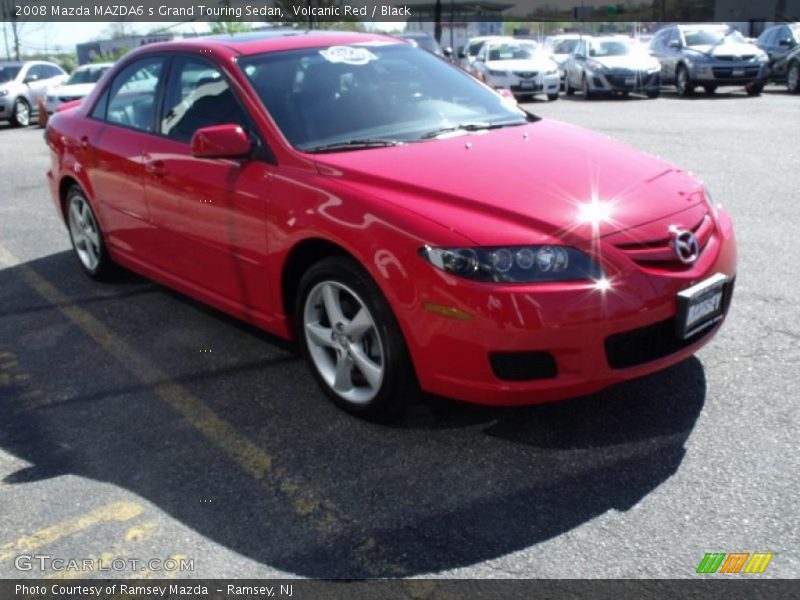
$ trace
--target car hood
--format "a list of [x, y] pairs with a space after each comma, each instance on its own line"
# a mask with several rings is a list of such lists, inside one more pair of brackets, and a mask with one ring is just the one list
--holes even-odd
[[716, 45], [700, 45], [688, 47], [689, 49], [715, 58], [722, 57], [748, 56], [761, 54], [763, 52], [756, 46], [749, 43], [730, 42]]
[[[321, 173], [342, 179], [345, 184], [384, 201], [392, 202], [446, 226], [479, 244], [509, 243], [514, 240], [533, 242], [556, 238], [564, 240], [585, 240], [638, 226], [683, 210], [703, 200], [702, 185], [693, 177], [662, 160], [587, 130], [554, 121], [542, 120], [525, 125], [393, 147], [316, 155], [317, 165]], [[591, 222], [582, 207], [593, 199], [608, 211], [607, 219]]]
[[619, 68], [637, 70], [645, 69], [657, 66], [660, 64], [654, 57], [646, 54], [636, 55], [615, 56], [605, 57], [592, 57], [591, 60], [595, 61], [610, 69], [615, 69]]
[[539, 71], [546, 70], [552, 66], [552, 61], [548, 58], [536, 58], [532, 59], [513, 60], [487, 61], [486, 64], [488, 69], [499, 71]]
[[84, 97], [92, 91], [96, 85], [95, 83], [83, 83], [85, 84], [59, 85], [52, 89], [51, 93], [55, 95], [64, 96]]

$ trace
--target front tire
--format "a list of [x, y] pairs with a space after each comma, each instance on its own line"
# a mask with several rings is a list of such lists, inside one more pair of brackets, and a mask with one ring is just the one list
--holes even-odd
[[547, 94], [547, 100], [552, 102], [558, 100], [559, 96], [558, 92], [554, 94]]
[[676, 77], [676, 82], [675, 84], [678, 95], [682, 97], [687, 97], [693, 95], [694, 91], [694, 87], [691, 83], [688, 70], [685, 66], [681, 65], [677, 68]]
[[709, 85], [704, 85], [704, 90], [707, 95], [714, 95], [717, 89], [717, 85], [711, 84]]
[[28, 127], [30, 124], [30, 106], [24, 98], [18, 98], [14, 103], [10, 120], [12, 125], [16, 127]]
[[316, 380], [325, 393], [337, 406], [354, 415], [375, 421], [388, 422], [400, 418], [409, 403], [418, 393], [417, 381], [401, 330], [388, 303], [377, 285], [366, 271], [352, 259], [337, 256], [323, 259], [312, 266], [301, 279], [295, 310], [297, 340]]
[[800, 62], [793, 62], [789, 67], [787, 71], [787, 88], [790, 93], [800, 93]]
[[582, 78], [581, 85], [582, 94], [584, 99], [588, 100], [593, 98], [593, 93], [589, 86], [588, 80], [585, 73]]
[[750, 96], [758, 96], [762, 93], [765, 86], [763, 82], [752, 82], [745, 87], [746, 93]]
[[659, 97], [660, 95], [660, 91], [658, 90], [649, 90], [651, 91], [646, 91], [646, 94], [647, 98], [651, 99], [655, 99]]
[[66, 218], [71, 242], [76, 256], [83, 271], [92, 278], [101, 281], [110, 279], [115, 273], [116, 267], [108, 253], [101, 228], [89, 201], [82, 189], [75, 184], [68, 192], [66, 200]]

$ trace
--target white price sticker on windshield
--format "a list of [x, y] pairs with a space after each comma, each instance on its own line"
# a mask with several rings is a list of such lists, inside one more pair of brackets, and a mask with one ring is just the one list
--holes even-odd
[[320, 51], [320, 54], [328, 61], [334, 63], [339, 63], [353, 65], [364, 65], [374, 60], [377, 60], [377, 56], [364, 47], [344, 46], [333, 46]]

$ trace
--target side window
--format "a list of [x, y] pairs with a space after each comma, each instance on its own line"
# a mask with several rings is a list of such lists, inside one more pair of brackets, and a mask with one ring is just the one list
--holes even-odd
[[35, 65], [30, 68], [26, 77], [33, 80], [40, 81], [49, 78], [45, 65]]
[[[111, 85], [107, 98], [106, 120], [111, 123], [117, 124], [148, 132], [153, 130], [156, 96], [160, 76], [163, 69], [164, 59], [160, 57], [152, 57], [139, 60], [129, 65], [118, 74]], [[104, 103], [102, 98], [94, 112]]]
[[52, 78], [57, 77], [63, 75], [63, 73], [58, 67], [51, 65], [46, 65], [45, 68], [47, 72], [47, 78]]
[[247, 131], [249, 120], [219, 69], [210, 62], [193, 57], [176, 57], [171, 70], [164, 107], [164, 112], [160, 120], [161, 133], [174, 140], [188, 143], [196, 130], [205, 127], [224, 124], [237, 124]]

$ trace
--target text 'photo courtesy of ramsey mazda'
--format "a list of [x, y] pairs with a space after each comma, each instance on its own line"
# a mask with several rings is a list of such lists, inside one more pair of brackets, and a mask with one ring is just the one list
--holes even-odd
[[[736, 244], [730, 219], [699, 180], [678, 167], [589, 131], [536, 117], [455, 66], [399, 39], [375, 34], [293, 32], [289, 34], [206, 38], [156, 44], [138, 49], [121, 59], [82, 103], [54, 114], [45, 133], [52, 159], [48, 175], [55, 204], [67, 226], [79, 264], [91, 278], [107, 278], [121, 265], [272, 333], [296, 341], [321, 389], [341, 408], [368, 419], [391, 420], [422, 392], [480, 404], [523, 405], [575, 397], [665, 368], [687, 358], [710, 340], [727, 314], [736, 275]], [[545, 89], [559, 88], [558, 68], [552, 63], [552, 84], [545, 76]]]

